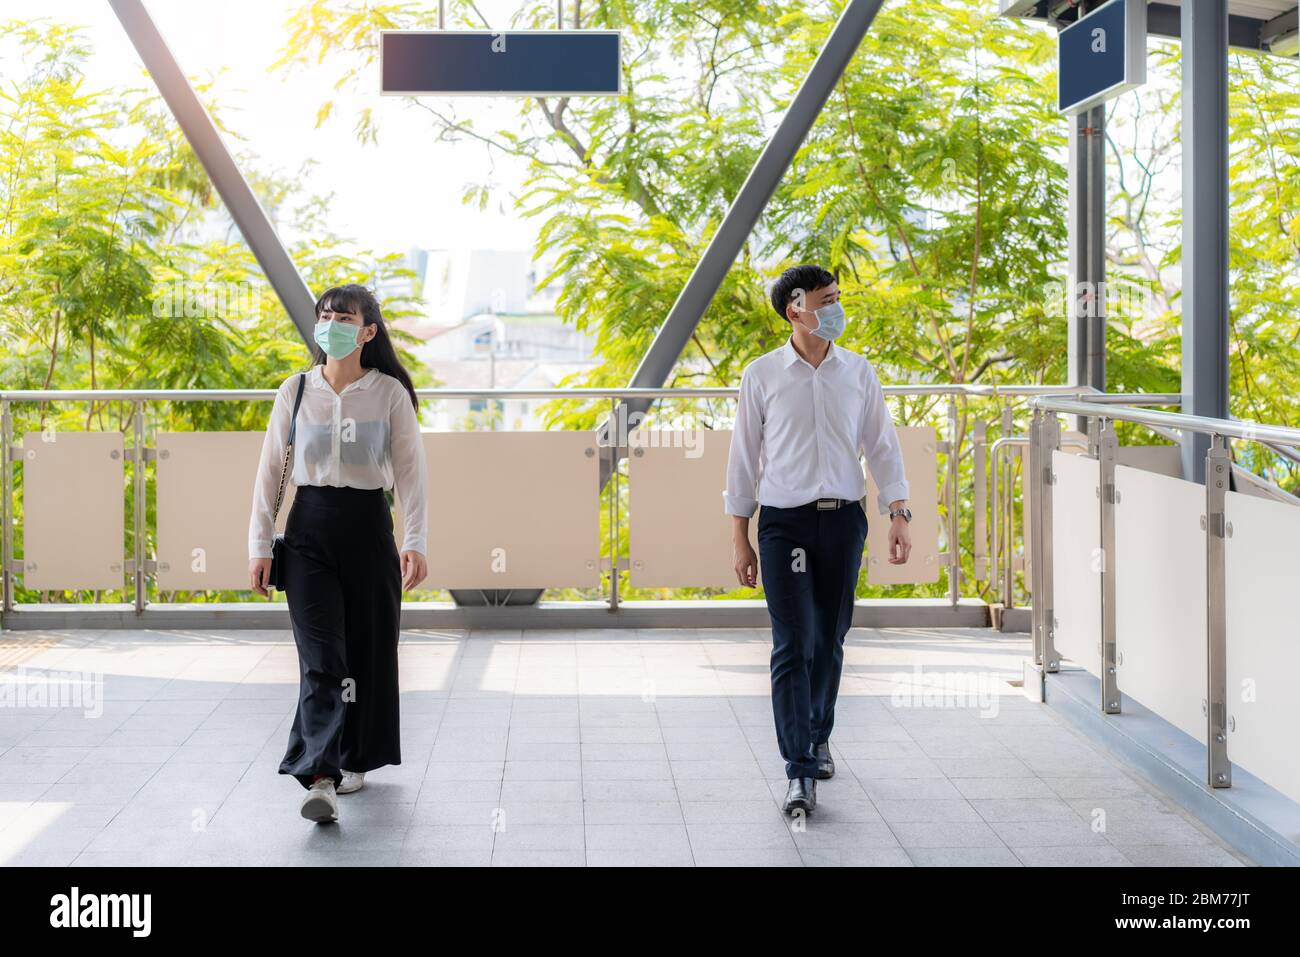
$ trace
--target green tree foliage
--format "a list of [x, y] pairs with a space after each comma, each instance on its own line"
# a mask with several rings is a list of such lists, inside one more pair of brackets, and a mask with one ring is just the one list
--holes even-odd
[[[0, 89], [0, 381], [5, 389], [194, 389], [271, 388], [310, 361], [308, 351], [225, 212], [173, 117], [153, 89], [91, 90], [81, 72], [90, 49], [79, 29], [44, 19], [0, 25], [19, 57], [6, 62]], [[295, 178], [260, 171], [246, 153], [239, 158], [272, 217], [309, 237], [289, 250], [311, 288], [409, 275], [399, 255], [360, 254], [326, 228], [327, 199], [303, 194]], [[132, 402], [14, 403], [14, 437], [42, 429], [117, 430], [134, 434]], [[146, 405], [151, 429], [254, 430], [264, 428], [269, 402], [180, 402]], [[413, 302], [396, 298], [385, 303], [389, 319], [412, 313]]]
[[[734, 385], [744, 364], [780, 343], [789, 331], [765, 303], [764, 282], [791, 262], [817, 260], [837, 269], [852, 322], [844, 344], [868, 354], [887, 382], [1049, 383], [1066, 381], [1065, 247], [1066, 227], [1065, 124], [1055, 111], [1054, 38], [1049, 30], [996, 16], [996, 4], [916, 0], [885, 5], [674, 370], [669, 385]], [[526, 98], [513, 125], [484, 130], [440, 100], [412, 100], [446, 141], [481, 144], [527, 161], [529, 174], [517, 208], [541, 221], [537, 251], [558, 250], [559, 310], [569, 322], [596, 335], [602, 364], [573, 384], [625, 385], [844, 6], [843, 0], [796, 5], [725, 1], [611, 0], [567, 5], [574, 26], [621, 29], [624, 36], [624, 94], [618, 98]], [[1261, 420], [1289, 421], [1294, 371], [1296, 225], [1295, 64], [1257, 57], [1233, 56], [1234, 406]], [[1150, 223], [1177, 228], [1177, 207], [1152, 201], [1152, 185], [1176, 175], [1112, 140], [1110, 283], [1142, 293], [1109, 298], [1107, 386], [1114, 391], [1178, 391], [1177, 243], [1161, 243]], [[340, 86], [359, 83], [377, 69], [377, 29], [435, 27], [431, 5], [312, 0], [291, 17], [281, 67], [342, 60]], [[498, 29], [552, 27], [553, 4], [526, 3], [509, 22], [489, 23], [472, 1], [449, 4], [449, 26]], [[947, 399], [921, 396], [894, 406], [902, 422], [941, 424]], [[591, 426], [602, 410], [576, 403], [556, 403], [554, 421], [570, 427]], [[1166, 137], [1176, 141], [1177, 96], [1154, 100]], [[964, 450], [972, 409], [958, 401], [957, 440]], [[704, 410], [703, 425], [727, 424], [726, 404]], [[368, 110], [354, 119], [359, 136], [379, 136]], [[682, 422], [686, 404], [658, 409], [659, 422]], [[1154, 66], [1177, 74], [1177, 46]], [[490, 187], [470, 186], [466, 201], [486, 202]], [[978, 416], [993, 421], [998, 410], [978, 402]]]

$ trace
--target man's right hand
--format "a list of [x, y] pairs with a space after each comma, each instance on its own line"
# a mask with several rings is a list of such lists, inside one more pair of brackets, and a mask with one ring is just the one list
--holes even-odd
[[249, 577], [251, 590], [265, 597], [269, 597], [268, 587], [271, 562], [270, 557], [251, 559], [249, 563]]
[[737, 540], [733, 542], [733, 556], [734, 568], [739, 584], [746, 587], [756, 587], [757, 581], [757, 556], [747, 537], [743, 540]]

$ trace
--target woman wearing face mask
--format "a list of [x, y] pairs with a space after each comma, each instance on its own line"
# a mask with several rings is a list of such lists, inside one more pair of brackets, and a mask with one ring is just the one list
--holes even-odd
[[[300, 666], [300, 698], [280, 773], [293, 775], [307, 791], [301, 803], [302, 817], [319, 822], [338, 820], [336, 796], [360, 789], [367, 771], [400, 762], [397, 652], [401, 595], [427, 577], [425, 465], [413, 382], [396, 355], [374, 294], [360, 285], [347, 285], [327, 290], [316, 303], [315, 347], [310, 371], [288, 377], [278, 391], [265, 436], [255, 483], [249, 534], [250, 588], [268, 596], [275, 508], [292, 423], [291, 478], [297, 489], [282, 543], [286, 595]], [[405, 531], [399, 556], [386, 489], [395, 489], [404, 511]]]

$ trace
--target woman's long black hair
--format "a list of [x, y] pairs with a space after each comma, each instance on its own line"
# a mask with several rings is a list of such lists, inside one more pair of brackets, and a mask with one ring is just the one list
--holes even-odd
[[[357, 283], [331, 287], [320, 296], [315, 305], [315, 314], [318, 320], [325, 307], [335, 311], [356, 312], [362, 316], [364, 324], [377, 326], [377, 335], [362, 345], [360, 360], [362, 368], [374, 368], [399, 380], [408, 392], [418, 416], [419, 405], [411, 378], [400, 362], [387, 331], [378, 300], [371, 290]], [[323, 350], [313, 341], [312, 346], [313, 366], [324, 364], [327, 358]]]

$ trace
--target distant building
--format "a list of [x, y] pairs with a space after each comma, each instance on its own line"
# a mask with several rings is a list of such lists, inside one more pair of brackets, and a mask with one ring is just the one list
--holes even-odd
[[[418, 275], [410, 290], [391, 285], [380, 294], [421, 292], [426, 305], [424, 318], [410, 317], [394, 321], [396, 327], [424, 341], [413, 351], [443, 387], [478, 389], [503, 388], [554, 388], [568, 375], [594, 367], [594, 337], [565, 325], [553, 310], [559, 287], [536, 290], [538, 272], [527, 252], [510, 250], [410, 250], [407, 263]], [[494, 402], [484, 399], [464, 399], [425, 404], [424, 425], [440, 431], [490, 427], [503, 430], [530, 430], [544, 427], [535, 410], [549, 399], [528, 399]]]

